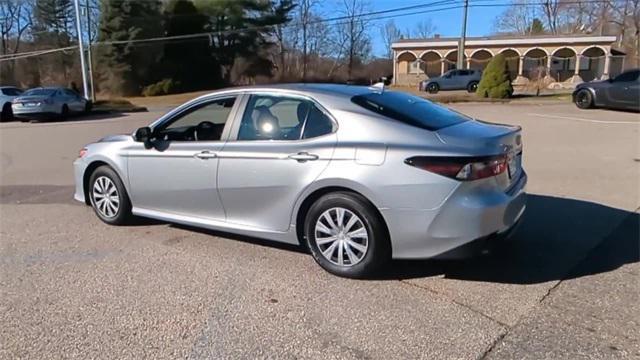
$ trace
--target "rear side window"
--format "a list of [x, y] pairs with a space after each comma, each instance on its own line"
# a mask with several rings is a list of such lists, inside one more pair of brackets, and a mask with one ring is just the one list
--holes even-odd
[[617, 82], [631, 82], [637, 80], [640, 74], [640, 71], [634, 70], [636, 71], [630, 71], [623, 73], [616, 77], [614, 81]]
[[350, 100], [354, 103], [368, 110], [403, 123], [424, 129], [434, 131], [470, 120], [468, 117], [419, 97], [403, 93], [388, 91], [383, 93], [371, 93], [355, 96]]
[[5, 89], [1, 89], [1, 90], [4, 95], [13, 96], [17, 96], [21, 94], [22, 93], [19, 89], [15, 88], [3, 88]]

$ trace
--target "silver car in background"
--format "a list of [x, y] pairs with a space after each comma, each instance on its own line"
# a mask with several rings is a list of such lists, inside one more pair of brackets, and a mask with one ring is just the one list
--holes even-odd
[[509, 234], [525, 210], [525, 187], [527, 177], [521, 165], [522, 143], [520, 128], [478, 121], [418, 97], [377, 87], [316, 84], [291, 84], [274, 86], [260, 86], [217, 91], [190, 101], [130, 135], [110, 136], [84, 147], [75, 163], [75, 199], [91, 205], [99, 218], [110, 225], [126, 224], [134, 215], [307, 246], [315, 260], [328, 272], [347, 277], [363, 277], [377, 270], [390, 259], [420, 259], [446, 255], [466, 246]]
[[12, 106], [12, 102], [16, 97], [20, 96], [23, 92], [22, 90], [16, 87], [10, 86], [0, 86], [0, 121], [9, 121], [13, 120]]
[[58, 119], [65, 120], [70, 114], [86, 112], [90, 110], [91, 103], [86, 99], [73, 90], [61, 87], [44, 87], [30, 89], [26, 91], [20, 96], [13, 100], [12, 108], [14, 116], [23, 120], [34, 118], [49, 119]]

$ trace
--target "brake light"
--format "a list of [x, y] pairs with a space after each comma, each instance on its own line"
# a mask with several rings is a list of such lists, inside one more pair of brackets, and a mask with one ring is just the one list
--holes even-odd
[[439, 157], [417, 156], [406, 159], [405, 163], [412, 166], [450, 178], [462, 181], [468, 181], [481, 179], [499, 175], [507, 170], [507, 158], [504, 154], [498, 156], [476, 157]]
[[79, 156], [77, 157], [81, 158], [86, 154], [88, 150], [86, 148], [82, 148], [79, 152]]

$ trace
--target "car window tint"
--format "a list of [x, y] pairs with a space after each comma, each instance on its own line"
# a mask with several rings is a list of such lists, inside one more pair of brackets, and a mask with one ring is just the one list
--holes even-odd
[[460, 70], [459, 72], [458, 70], [458, 75], [461, 76], [465, 76], [469, 75], [469, 72], [465, 70]]
[[306, 139], [320, 136], [328, 134], [333, 132], [335, 128], [335, 125], [331, 119], [314, 104], [311, 103], [304, 127], [303, 139]]
[[52, 89], [30, 89], [32, 90], [28, 90], [22, 95], [29, 96], [48, 96], [53, 95], [56, 91]]
[[403, 123], [432, 131], [464, 122], [470, 120], [468, 117], [419, 97], [403, 93], [390, 91], [386, 91], [383, 93], [371, 93], [355, 96], [351, 99], [353, 103], [376, 113]]
[[218, 132], [217, 136], [207, 140], [219, 140], [223, 129], [235, 101], [235, 97], [231, 97], [212, 101], [194, 108], [172, 120], [169, 124], [164, 127], [163, 130], [180, 129], [195, 127], [204, 122], [208, 122], [214, 124]]
[[238, 140], [298, 140], [305, 120], [310, 108], [311, 102], [305, 99], [284, 96], [262, 95], [251, 95], [242, 118], [238, 135]]
[[2, 89], [2, 91], [3, 94], [9, 96], [17, 96], [21, 94], [21, 92], [19, 89], [13, 88], [6, 88]]
[[616, 77], [614, 81], [617, 82], [631, 82], [637, 80], [640, 74], [640, 71], [634, 70], [636, 71], [629, 71], [621, 74]]

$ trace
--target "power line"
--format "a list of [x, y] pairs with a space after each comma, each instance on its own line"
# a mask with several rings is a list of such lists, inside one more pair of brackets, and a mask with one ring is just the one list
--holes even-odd
[[[334, 26], [348, 24], [344, 20], [352, 19], [353, 17], [362, 18], [375, 22], [387, 19], [458, 9], [464, 6], [461, 0], [440, 0], [428, 3], [402, 7], [370, 12], [348, 16], [341, 16], [315, 20], [305, 23], [309, 25], [323, 23], [329, 23]], [[210, 38], [217, 35], [225, 35], [238, 34], [250, 31], [256, 31], [273, 28], [278, 25], [265, 25], [256, 27], [190, 34], [139, 39], [94, 42], [93, 46], [102, 46], [128, 44], [136, 45], [147, 45], [150, 43], [159, 42], [193, 40], [198, 40], [201, 38]], [[0, 62], [34, 56], [38, 56], [62, 51], [75, 50], [78, 46], [65, 47], [65, 48], [42, 50], [12, 54], [0, 55]], [[498, 3], [497, 0], [470, 0], [468, 7], [505, 7], [514, 5], [519, 6], [540, 6], [545, 4], [545, 2], [510, 3]], [[606, 3], [610, 0], [585, 0], [581, 1], [562, 2], [565, 5], [591, 3]], [[437, 7], [434, 9], [429, 9], [407, 13], [397, 14], [394, 13], [430, 7]], [[295, 23], [288, 23], [280, 27], [284, 28], [289, 28], [302, 25], [303, 23], [297, 22]], [[368, 18], [375, 16], [375, 19], [368, 19]], [[495, 3], [486, 3], [495, 1]]]

